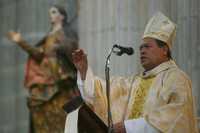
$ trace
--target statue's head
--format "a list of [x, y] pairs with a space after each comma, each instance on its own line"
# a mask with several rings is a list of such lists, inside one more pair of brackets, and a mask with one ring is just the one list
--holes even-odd
[[67, 13], [63, 7], [56, 5], [52, 6], [49, 10], [49, 15], [51, 23], [52, 24], [58, 23], [62, 23], [64, 25], [66, 22], [67, 24]]

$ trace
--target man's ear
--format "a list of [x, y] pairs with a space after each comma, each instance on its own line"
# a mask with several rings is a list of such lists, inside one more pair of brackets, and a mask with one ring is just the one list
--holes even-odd
[[166, 44], [163, 48], [165, 56], [166, 55], [167, 57], [168, 51], [169, 49], [167, 45]]

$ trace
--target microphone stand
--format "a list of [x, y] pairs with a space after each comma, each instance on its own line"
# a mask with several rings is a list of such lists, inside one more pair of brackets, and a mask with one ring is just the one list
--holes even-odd
[[[112, 115], [110, 105], [110, 76], [109, 71], [110, 73], [110, 66], [109, 68], [110, 63], [110, 59], [113, 52], [114, 53], [119, 56], [120, 56], [124, 53], [123, 52], [121, 48], [123, 47], [121, 47], [116, 44], [114, 44], [106, 59], [105, 71], [106, 85], [106, 89], [107, 105], [108, 103], [107, 107], [108, 123], [108, 133], [114, 133], [113, 123], [112, 119]], [[132, 48], [130, 53], [124, 52], [129, 55], [133, 54], [134, 51], [133, 50]], [[119, 50], [114, 49], [116, 48]]]
[[113, 46], [109, 54], [106, 59], [105, 71], [106, 85], [106, 89], [107, 103], [108, 104], [107, 107], [108, 123], [108, 133], [114, 133], [113, 126], [112, 116], [111, 112], [110, 103], [110, 76], [109, 71], [110, 73], [110, 66], [109, 68], [110, 62], [110, 58], [114, 50], [114, 48]]

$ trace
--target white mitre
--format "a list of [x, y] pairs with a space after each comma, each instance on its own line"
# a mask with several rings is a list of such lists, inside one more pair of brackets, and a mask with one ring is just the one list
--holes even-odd
[[160, 40], [164, 42], [168, 45], [171, 50], [172, 46], [172, 43], [174, 40], [176, 32], [176, 26], [170, 19], [160, 12], [157, 13], [149, 20], [144, 32], [143, 37], [143, 39], [148, 37], [153, 38]]

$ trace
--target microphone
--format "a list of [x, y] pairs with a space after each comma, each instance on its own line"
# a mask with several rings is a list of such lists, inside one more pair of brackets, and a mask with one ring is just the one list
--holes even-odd
[[113, 48], [117, 48], [120, 50], [118, 51], [114, 51], [114, 54], [115, 52], [118, 56], [122, 56], [120, 55], [124, 54], [130, 55], [134, 54], [134, 49], [131, 47], [126, 47], [115, 44], [114, 43]]

